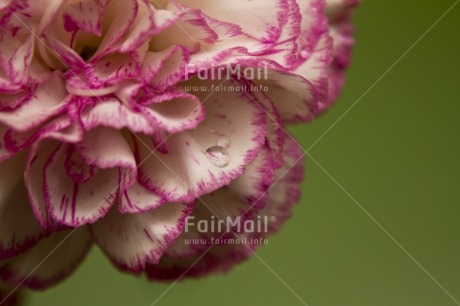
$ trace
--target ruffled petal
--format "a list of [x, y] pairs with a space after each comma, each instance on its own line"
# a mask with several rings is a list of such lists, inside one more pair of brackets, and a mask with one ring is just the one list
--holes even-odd
[[35, 289], [44, 289], [56, 284], [71, 274], [78, 266], [87, 254], [92, 244], [91, 238], [87, 228], [83, 227], [75, 230], [66, 230], [53, 234], [49, 237], [41, 240], [38, 244], [28, 251], [10, 261], [0, 269], [0, 278], [7, 283], [14, 285], [18, 285]]
[[268, 80], [260, 83], [268, 85], [268, 90], [266, 93], [275, 106], [284, 123], [306, 122], [311, 120], [316, 112], [317, 107], [315, 99], [315, 87], [310, 81], [296, 74], [288, 73], [283, 73], [275, 71], [270, 71]]
[[320, 112], [327, 110], [332, 103], [336, 100], [340, 93], [345, 80], [345, 69], [349, 66], [353, 47], [355, 43], [354, 38], [354, 28], [351, 21], [351, 15], [354, 9], [360, 1], [358, 0], [329, 0], [327, 3], [325, 12], [329, 19], [330, 25], [330, 33], [333, 39], [334, 45], [334, 56], [333, 61], [329, 70], [329, 100], [320, 105]]
[[49, 213], [46, 207], [45, 195], [43, 186], [45, 185], [43, 170], [47, 165], [48, 160], [53, 153], [60, 148], [60, 142], [73, 143], [78, 143], [83, 139], [82, 132], [77, 125], [73, 124], [67, 120], [61, 119], [53, 122], [48, 126], [36, 137], [37, 141], [31, 147], [28, 153], [24, 178], [31, 206], [35, 217], [41, 225], [43, 227], [52, 232], [63, 228], [63, 225], [58, 223]]
[[64, 23], [64, 27], [66, 31], [71, 32], [76, 32], [80, 30], [99, 36], [102, 32], [102, 21], [103, 13], [105, 9], [109, 2], [109, 0], [98, 0], [94, 1], [90, 0], [81, 0], [77, 2], [71, 2], [66, 5], [63, 13]]
[[200, 100], [196, 96], [180, 91], [171, 91], [166, 93], [157, 95], [148, 100], [148, 105], [139, 108], [144, 115], [156, 126], [169, 133], [176, 133], [192, 129], [198, 126], [198, 124], [204, 120], [205, 116], [205, 110]]
[[289, 123], [308, 122], [318, 113], [321, 104], [328, 100], [329, 68], [332, 58], [332, 40], [328, 33], [324, 33], [321, 37], [312, 54], [302, 62], [299, 65], [293, 72], [272, 70], [269, 71], [267, 80], [259, 79], [254, 81], [259, 85], [268, 86], [267, 96], [272, 100], [284, 122]]
[[326, 21], [326, 17], [324, 16], [325, 4], [325, 0], [298, 0], [299, 8], [302, 15], [301, 30], [301, 34], [298, 38], [297, 41], [299, 52], [303, 51], [308, 56], [303, 56], [299, 54], [301, 60], [303, 60], [311, 54], [317, 44], [318, 40], [324, 33], [328, 31], [328, 25]]
[[0, 122], [18, 131], [26, 131], [36, 127], [43, 123], [54, 115], [60, 112], [63, 107], [65, 106], [67, 93], [60, 73], [55, 73], [52, 79], [39, 85], [38, 86], [33, 94], [18, 107], [11, 111], [0, 112]]
[[[0, 14], [0, 21], [2, 26], [0, 30], [0, 92], [5, 93], [7, 92], [12, 93], [16, 92], [28, 85], [27, 82], [37, 83], [49, 78], [50, 72], [45, 70], [43, 66], [34, 56], [34, 38], [29, 29], [24, 28], [24, 23], [31, 25], [32, 21], [28, 17], [28, 12], [22, 12], [23, 5], [16, 3], [7, 9], [5, 15]], [[21, 17], [29, 19], [30, 20], [21, 20]], [[21, 12], [14, 12], [17, 10]]]
[[36, 143], [43, 139], [53, 139], [69, 143], [75, 143], [81, 140], [83, 135], [82, 130], [79, 125], [78, 125], [69, 118], [64, 115], [52, 120], [44, 126], [25, 132], [21, 132], [10, 129], [6, 130], [3, 137], [5, 148], [8, 152], [17, 153], [30, 147], [35, 143]]
[[[248, 91], [247, 94], [254, 97], [258, 102], [261, 108], [266, 112], [267, 116], [267, 124], [266, 122], [267, 134], [266, 138], [267, 142], [267, 145], [271, 152], [275, 169], [278, 169], [283, 163], [283, 148], [286, 136], [285, 127], [283, 123], [280, 115], [277, 108], [271, 100], [267, 96], [267, 95], [260, 91]], [[253, 85], [252, 83], [248, 82], [249, 85]]]
[[53, 219], [46, 209], [46, 202], [43, 188], [44, 184], [43, 169], [45, 166], [50, 155], [58, 148], [59, 144], [53, 141], [44, 141], [31, 147], [27, 160], [26, 169], [24, 176], [25, 178], [25, 183], [30, 201], [31, 208], [36, 219], [40, 224], [43, 227], [50, 231], [55, 231], [61, 227], [57, 221]]
[[[182, 280], [186, 278], [196, 278], [203, 277], [211, 273], [226, 273], [236, 265], [246, 260], [252, 256], [254, 247], [249, 245], [229, 245], [208, 246], [207, 252], [204, 256], [200, 255], [196, 255], [185, 258], [179, 260], [164, 256], [159, 265], [147, 265], [146, 270], [145, 269], [148, 280], [171, 281]], [[230, 239], [236, 239], [233, 237]]]
[[26, 102], [30, 100], [34, 94], [36, 90], [37, 86], [36, 84], [31, 84], [31, 85], [23, 88], [20, 91], [11, 93], [4, 93], [0, 94], [0, 111], [8, 111], [15, 110]]
[[301, 64], [294, 71], [294, 73], [299, 75], [306, 79], [314, 86], [313, 95], [313, 103], [318, 104], [323, 103], [328, 100], [329, 68], [333, 59], [333, 41], [330, 35], [326, 31], [320, 38], [311, 55]]
[[0, 55], [0, 70], [3, 70], [0, 74], [0, 90], [8, 92], [16, 91], [18, 89], [27, 82], [27, 70], [31, 60], [32, 56], [33, 41], [28, 38], [24, 42], [8, 35], [6, 30], [5, 31], [0, 32], [0, 46], [1, 50]]
[[333, 61], [329, 69], [329, 99], [319, 105], [319, 113], [327, 110], [340, 94], [345, 80], [345, 70], [349, 66], [351, 58], [351, 53], [355, 43], [353, 36], [354, 36], [354, 29], [350, 22], [345, 22], [337, 26], [331, 26], [331, 32], [334, 44], [334, 56]]
[[127, 37], [119, 47], [119, 52], [131, 52], [147, 41], [154, 35], [160, 33], [178, 21], [182, 14], [180, 13], [164, 10], [155, 9], [148, 1], [140, 1], [140, 7], [139, 12], [133, 24]]
[[167, 6], [166, 9], [179, 15], [180, 19], [175, 22], [156, 35], [149, 45], [155, 50], [163, 50], [178, 45], [185, 47], [191, 52], [195, 52], [201, 49], [201, 44], [212, 44], [216, 42], [217, 38], [217, 34], [210, 27], [201, 11], [195, 9], [191, 9], [182, 5], [177, 1], [170, 1]]
[[301, 32], [301, 26], [303, 17], [301, 9], [298, 2], [305, 2], [305, 0], [287, 0], [285, 4], [287, 7], [286, 14], [281, 21], [282, 24], [281, 29], [280, 38], [279, 36], [278, 41], [283, 42], [289, 40], [296, 40], [300, 36]]
[[141, 133], [150, 135], [155, 133], [158, 129], [145, 115], [138, 110], [136, 111], [132, 110], [117, 99], [113, 98], [105, 98], [107, 99], [95, 100], [94, 104], [90, 104], [83, 108], [79, 116], [84, 129], [86, 130], [90, 130], [98, 126], [110, 127], [114, 129], [120, 129], [127, 128], [132, 132]]
[[121, 215], [116, 209], [111, 210], [105, 218], [94, 224], [91, 227], [95, 241], [119, 268], [136, 273], [144, 269], [146, 263], [158, 263], [163, 253], [175, 240], [182, 232], [184, 227], [185, 219], [190, 213], [194, 204], [167, 203], [147, 213], [129, 214], [125, 214]]
[[36, 244], [41, 238], [47, 235], [46, 229], [42, 228], [35, 218], [29, 205], [29, 202], [27, 196], [27, 192], [24, 186], [24, 182], [20, 181], [11, 192], [9, 198], [2, 203], [2, 211], [0, 215], [0, 259], [14, 258]]
[[112, 54], [108, 55], [94, 63], [88, 64], [85, 74], [90, 84], [89, 90], [98, 90], [118, 83], [126, 79], [137, 77], [140, 73], [140, 60], [135, 55], [128, 53], [126, 54]]
[[[73, 7], [57, 12], [47, 28], [42, 34], [48, 45], [57, 56], [62, 63], [58, 63], [60, 67], [65, 66], [70, 68], [75, 73], [79, 73], [87, 69], [86, 60], [94, 62], [112, 52], [116, 49], [116, 44], [120, 42], [125, 34], [127, 34], [138, 12], [139, 7], [137, 0], [122, 1], [116, 0], [105, 2], [107, 1], [98, 0], [96, 8], [93, 8], [94, 4], [93, 1], [81, 1]], [[91, 8], [93, 9], [90, 15], [85, 12]], [[81, 26], [84, 31], [79, 31]], [[90, 32], [85, 34], [85, 29]], [[46, 56], [46, 51], [43, 52]]]
[[[102, 169], [120, 168], [120, 176], [119, 183], [121, 188], [127, 188], [133, 183], [137, 176], [137, 167], [132, 148], [122, 135], [120, 131], [109, 128], [99, 127], [86, 133], [82, 141], [75, 145], [75, 149], [81, 156], [86, 164]], [[110, 151], [106, 149], [110, 147]]]
[[[52, 217], [59, 223], [74, 227], [89, 223], [93, 223], [105, 215], [112, 206], [115, 200], [119, 185], [120, 177], [118, 168], [98, 169], [90, 174], [90, 176], [81, 181], [77, 171], [88, 171], [84, 167], [91, 167], [83, 162], [81, 157], [71, 146], [61, 143], [48, 159], [43, 170], [44, 181], [43, 190], [47, 210]], [[74, 165], [75, 169], [70, 168]], [[68, 161], [72, 158], [72, 162]]]
[[266, 237], [279, 231], [286, 221], [291, 216], [292, 212], [293, 206], [299, 202], [301, 195], [301, 184], [304, 178], [305, 169], [304, 168], [304, 154], [300, 145], [292, 139], [292, 136], [287, 136], [284, 148], [284, 163], [282, 167], [275, 171], [275, 184], [270, 188], [267, 202], [265, 206], [258, 214], [263, 222], [268, 221], [268, 223], [262, 225], [268, 228], [268, 233], [255, 233], [256, 238], [262, 237]]
[[135, 21], [139, 11], [139, 0], [114, 0], [109, 2], [109, 4], [105, 12], [105, 15], [113, 17], [108, 22], [108, 29], [99, 45], [97, 50], [91, 59], [95, 61], [109, 53], [116, 51], [119, 46]]
[[148, 52], [145, 57], [142, 69], [141, 77], [152, 86], [152, 89], [158, 91], [162, 91], [182, 80], [185, 76], [186, 71], [185, 67], [189, 60], [189, 56], [188, 52], [185, 48], [178, 46], [174, 46], [160, 52]]
[[0, 260], [11, 258], [17, 256], [31, 247], [41, 238], [46, 235], [46, 231], [42, 228], [36, 220], [29, 205], [27, 194], [22, 177], [25, 159], [24, 154], [20, 154], [4, 162], [0, 163], [0, 177], [2, 181], [0, 185]]
[[[276, 182], [270, 189], [266, 204], [262, 210], [256, 210], [257, 219], [260, 224], [253, 233], [238, 233], [235, 229], [230, 233], [217, 236], [220, 242], [213, 245], [212, 240], [203, 235], [188, 235], [188, 242], [180, 237], [172, 249], [167, 251], [168, 255], [163, 257], [157, 265], [150, 264], [146, 268], [147, 278], [154, 280], [173, 280], [186, 277], [201, 277], [211, 273], [226, 273], [234, 266], [250, 258], [262, 239], [279, 230], [291, 213], [292, 206], [300, 199], [300, 184], [303, 178], [303, 155], [299, 145], [288, 138], [285, 143], [284, 150], [285, 162], [282, 168], [277, 170], [271, 182]], [[211, 203], [210, 207], [221, 202]], [[236, 239], [240, 239], [240, 243], [235, 243]], [[208, 216], [205, 220], [209, 220]]]
[[[202, 46], [202, 52], [198, 52], [192, 56], [192, 63], [194, 67], [214, 67], [219, 65], [244, 64], [256, 65], [264, 60], [276, 63], [282, 69], [291, 69], [296, 62], [298, 46], [296, 39], [300, 36], [302, 18], [298, 5], [295, 0], [282, 0], [270, 5], [270, 15], [259, 7], [255, 16], [256, 22], [260, 21], [266, 26], [254, 27], [254, 13], [250, 10], [246, 10], [247, 14], [241, 12], [240, 6], [232, 3], [227, 4], [226, 7], [233, 7], [229, 10], [239, 10], [237, 21], [241, 19], [251, 20], [247, 23], [235, 22], [235, 18], [224, 9], [221, 9], [222, 4], [208, 6], [209, 2], [204, 2], [192, 0], [192, 6], [201, 8], [205, 14], [204, 18], [214, 32], [219, 36], [215, 43]], [[250, 4], [245, 2], [244, 6], [260, 6], [264, 4], [252, 0]], [[268, 22], [267, 18], [274, 19]], [[263, 7], [269, 8], [265, 4]]]
[[[160, 195], [168, 202], [190, 201], [202, 195], [215, 190], [229, 183], [243, 172], [244, 166], [252, 162], [260, 151], [265, 140], [266, 133], [265, 124], [266, 117], [264, 111], [244, 94], [235, 92], [229, 93], [215, 92], [210, 100], [203, 104], [206, 110], [206, 119], [193, 130], [172, 135], [167, 141], [169, 151], [166, 155], [157, 151], [152, 141], [145, 138], [138, 142], [138, 161], [146, 160], [139, 167], [139, 182], [148, 189]], [[199, 94], [202, 101], [207, 97], [203, 92]], [[219, 145], [219, 141], [224, 143]]]
[[[52, 26], [53, 30], [46, 31], [43, 35], [47, 42], [47, 47], [41, 46], [46, 49], [42, 52], [43, 56], [50, 66], [61, 69], [69, 68], [76, 71], [82, 71], [85, 66], [85, 60], [71, 47], [72, 43], [72, 35], [65, 32], [63, 22]], [[65, 39], [60, 38], [59, 36], [64, 36]], [[56, 34], [52, 32], [60, 32]]]
[[124, 190], [120, 196], [119, 211], [122, 213], [128, 213], [133, 214], [146, 212], [157, 208], [161, 205], [165, 203], [165, 200], [155, 193], [148, 190], [137, 182], [136, 182], [128, 188]]
[[[273, 180], [275, 168], [275, 165], [272, 153], [267, 146], [258, 154], [257, 160], [245, 167], [245, 172], [239, 177], [226, 186], [202, 197], [198, 200], [193, 212], [187, 221], [185, 232], [179, 237], [174, 245], [166, 251], [167, 256], [178, 259], [189, 257], [205, 250], [212, 244], [212, 238], [217, 239], [223, 237], [233, 237], [232, 231], [238, 231], [238, 224], [241, 225], [247, 220], [254, 220], [258, 211], [264, 207], [268, 194], [268, 189]], [[208, 224], [216, 223], [220, 220], [229, 221], [238, 223], [232, 229], [225, 226], [215, 226], [214, 230], [203, 232], [199, 230], [197, 223], [205, 221]], [[193, 239], [195, 242], [190, 244]]]
[[282, 25], [288, 11], [287, 1], [283, 0], [277, 0], [267, 6], [265, 0], [248, 0], [221, 2], [217, 2], [213, 0], [181, 0], [182, 3], [188, 6], [202, 10], [207, 15], [213, 18], [227, 22], [236, 24], [241, 27], [244, 33], [257, 39], [264, 42], [272, 42], [277, 40], [280, 35]]

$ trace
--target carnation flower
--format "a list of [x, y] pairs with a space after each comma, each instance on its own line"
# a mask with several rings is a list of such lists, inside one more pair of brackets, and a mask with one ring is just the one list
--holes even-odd
[[[213, 239], [238, 236], [255, 241], [278, 231], [299, 199], [303, 172], [302, 149], [284, 129], [286, 124], [308, 122], [328, 107], [339, 93], [353, 42], [349, 16], [356, 1], [342, 0], [322, 0], [227, 1], [205, 0], [2, 0], [0, 6], [0, 176], [2, 181], [0, 191], [0, 279], [5, 285], [41, 289], [53, 285], [69, 275], [83, 259], [92, 245], [96, 243], [117, 268], [136, 274], [144, 273], [151, 279], [168, 279], [226, 271], [235, 264], [251, 256], [258, 244], [209, 246]], [[204, 233], [195, 228], [185, 230], [187, 219], [202, 221], [229, 218], [259, 221], [268, 231]], [[226, 71], [226, 78], [200, 76], [203, 71]], [[251, 77], [239, 67], [263, 70], [264, 77]], [[224, 86], [233, 90], [189, 90], [193, 88], [214, 89]], [[200, 243], [188, 244], [189, 239], [199, 239]]]

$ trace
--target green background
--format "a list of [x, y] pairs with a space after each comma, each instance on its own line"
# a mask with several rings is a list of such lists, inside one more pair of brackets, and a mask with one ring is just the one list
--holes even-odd
[[[344, 92], [335, 107], [313, 124], [291, 129], [307, 149], [342, 116], [346, 114], [309, 153], [321, 166], [310, 158], [307, 163], [307, 179], [304, 184], [304, 196], [293, 217], [283, 230], [257, 253], [266, 265], [254, 257], [225, 276], [216, 276], [196, 281], [184, 281], [172, 287], [155, 305], [302, 305], [296, 294], [308, 305], [460, 305], [460, 278], [460, 125], [460, 4], [456, 7], [425, 36], [391, 71], [387, 71], [436, 21], [455, 2], [451, 0], [369, 0], [364, 2], [355, 15], [358, 42]], [[45, 293], [29, 294], [25, 305], [41, 306], [58, 305], [72, 306], [77, 305], [117, 306], [122, 305], [149, 306], [169, 288], [169, 284], [153, 283], [117, 272], [96, 248], [90, 257], [70, 279]]]

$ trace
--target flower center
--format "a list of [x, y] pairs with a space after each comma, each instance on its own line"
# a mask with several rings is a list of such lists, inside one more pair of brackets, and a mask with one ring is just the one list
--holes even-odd
[[94, 55], [97, 50], [98, 49], [89, 46], [85, 46], [80, 52], [80, 56], [81, 56], [83, 60], [87, 61]]

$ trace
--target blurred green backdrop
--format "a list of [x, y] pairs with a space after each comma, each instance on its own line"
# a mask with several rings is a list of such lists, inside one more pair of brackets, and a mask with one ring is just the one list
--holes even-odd
[[[454, 0], [407, 0], [401, 1], [369, 0], [364, 2], [355, 15], [358, 43], [344, 92], [334, 108], [313, 124], [292, 129], [305, 148], [309, 148], [360, 97], [359, 103], [311, 150], [311, 154], [324, 169], [310, 159], [307, 164], [307, 179], [304, 185], [304, 196], [293, 217], [281, 233], [271, 239], [268, 246], [262, 247], [258, 253], [272, 272], [257, 257], [239, 266], [227, 276], [218, 276], [196, 281], [184, 281], [171, 288], [155, 305], [303, 305], [289, 288], [310, 306], [345, 305], [460, 305], [460, 280], [460, 119], [460, 4], [444, 17], [370, 92], [362, 96], [454, 2]], [[40, 306], [60, 305], [71, 306], [82, 305], [115, 306], [122, 305], [149, 306], [169, 288], [168, 284], [152, 283], [120, 273], [95, 248], [86, 262], [69, 280], [45, 293], [29, 294], [25, 305]], [[399, 242], [400, 247], [372, 220], [371, 215]], [[360, 205], [368, 211], [369, 215], [361, 209]], [[412, 259], [400, 246], [412, 255]]]

